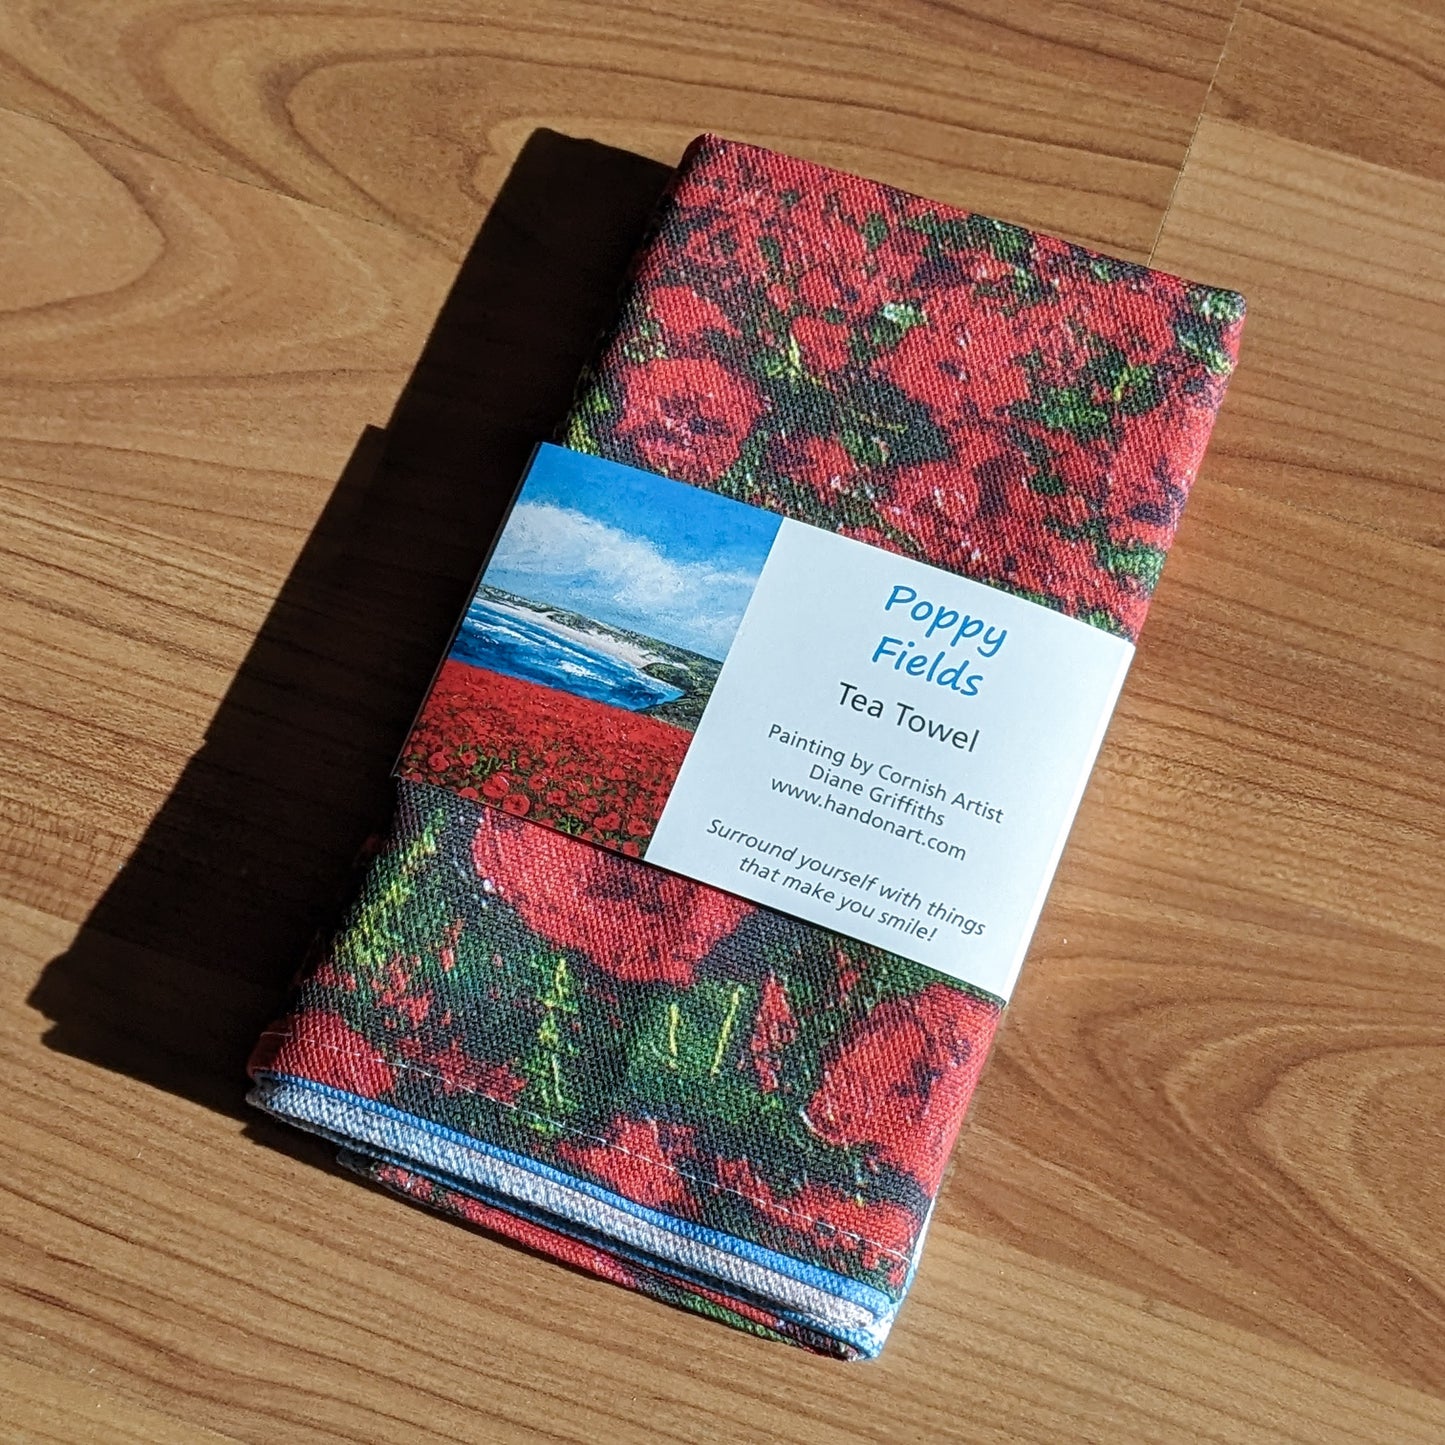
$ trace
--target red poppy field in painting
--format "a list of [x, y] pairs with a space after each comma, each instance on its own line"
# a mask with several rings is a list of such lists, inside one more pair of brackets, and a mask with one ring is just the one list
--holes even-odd
[[411, 781], [449, 787], [461, 796], [637, 857], [654, 830], [692, 736], [687, 730], [637, 713], [450, 659], [444, 663], [404, 748], [398, 767], [398, 775]]

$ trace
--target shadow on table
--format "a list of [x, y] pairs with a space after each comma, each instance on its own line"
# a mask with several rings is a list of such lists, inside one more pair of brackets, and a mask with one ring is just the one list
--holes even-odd
[[669, 172], [652, 161], [596, 144], [538, 130], [529, 138], [477, 236], [387, 429], [367, 428], [207, 732], [206, 741], [67, 951], [48, 965], [29, 1001], [51, 1021], [46, 1044], [222, 1111], [241, 1114], [245, 1059], [260, 1029], [280, 1010], [288, 980], [317, 930], [335, 919], [359, 845], [387, 820], [390, 765], [534, 443], [550, 434], [569, 401], [576, 375], [613, 307], [618, 283]]

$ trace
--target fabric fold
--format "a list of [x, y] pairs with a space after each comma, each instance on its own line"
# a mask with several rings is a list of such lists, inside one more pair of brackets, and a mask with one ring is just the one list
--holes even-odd
[[[285, 1015], [261, 1038], [251, 1064], [254, 1104], [336, 1143], [348, 1165], [395, 1192], [604, 1278], [751, 1331], [843, 1357], [876, 1355], [907, 1291], [948, 1159], [999, 1021], [1003, 1001], [901, 957], [799, 921], [528, 820], [533, 800], [558, 787], [568, 759], [489, 756], [482, 741], [420, 729], [401, 756], [394, 821], [336, 935], [305, 969]], [[569, 447], [705, 487], [998, 587], [1131, 640], [1137, 637], [1238, 349], [1241, 298], [757, 148], [703, 136], [686, 154], [559, 438]]]

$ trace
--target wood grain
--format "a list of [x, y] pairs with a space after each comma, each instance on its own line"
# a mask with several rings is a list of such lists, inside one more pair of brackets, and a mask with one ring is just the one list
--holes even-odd
[[1376, 0], [1364, 7], [1342, 0], [1250, 0], [1240, 7], [1228, 59], [1209, 95], [1209, 114], [1244, 123], [1248, 128], [1437, 181], [1445, 180], [1445, 162], [1438, 141], [1445, 86], [1445, 17], [1437, 6], [1412, 0]]
[[120, 1401], [114, 1393], [8, 1359], [0, 1365], [0, 1397], [5, 1400], [7, 1429], [23, 1440], [68, 1445], [176, 1445], [222, 1441], [227, 1438], [197, 1424], [186, 1424], [138, 1403]]
[[543, 124], [672, 161], [691, 137], [705, 129], [802, 153], [923, 192], [1143, 255], [1186, 149], [1231, 17], [1232, 0], [1122, 0], [1086, 7], [1035, 0], [938, 5], [926, 0], [776, 5], [764, 0], [677, 6], [575, 0], [527, 6], [508, 0], [436, 0], [429, 4], [179, 4], [166, 0], [90, 0], [58, 6], [18, 0], [0, 16], [0, 104], [359, 215], [396, 222], [461, 250], [528, 132]]
[[[0, 782], [0, 1054], [9, 1088], [0, 1197], [0, 1435], [27, 1440], [516, 1440], [1433, 1442], [1445, 1437], [1445, 969], [1441, 717], [1445, 261], [1438, 19], [1421, 6], [1329, 3], [887, 4], [295, 3], [15, 3], [0, 12], [0, 707], [7, 747]], [[1244, 289], [1252, 304], [1242, 364], [893, 1341], [879, 1363], [845, 1368], [732, 1334], [404, 1206], [334, 1169], [322, 1147], [243, 1111], [239, 1061], [385, 798], [384, 772], [522, 455], [557, 414], [663, 173], [650, 163], [712, 126]], [[546, 124], [624, 151], [537, 132]]]
[[1249, 356], [1215, 440], [1214, 475], [1251, 492], [1329, 512], [1355, 527], [1377, 528], [1434, 549], [1445, 545], [1445, 487], [1438, 462], [1445, 444], [1445, 265], [1437, 239], [1445, 225], [1445, 183], [1390, 171], [1299, 142], [1270, 136], [1209, 116], [1202, 124], [1155, 257], [1165, 267], [1225, 276], [1253, 299], [1248, 338]]
[[[10, 291], [0, 302], [0, 495], [4, 495], [6, 642], [0, 668], [12, 748], [3, 806], [11, 825], [0, 844], [13, 887], [24, 898], [30, 885], [79, 922], [205, 737], [206, 727], [365, 422], [385, 419], [454, 269], [425, 241], [0, 111], [0, 174], [22, 264], [5, 275]], [[49, 858], [35, 846], [45, 834], [74, 840], [89, 886], [56, 897]]]

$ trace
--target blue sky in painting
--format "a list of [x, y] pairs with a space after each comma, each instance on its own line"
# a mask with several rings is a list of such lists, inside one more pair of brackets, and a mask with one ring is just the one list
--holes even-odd
[[725, 656], [781, 520], [779, 516], [690, 485], [554, 447], [540, 448], [485, 574], [485, 582], [532, 601], [549, 603], [719, 659]]

